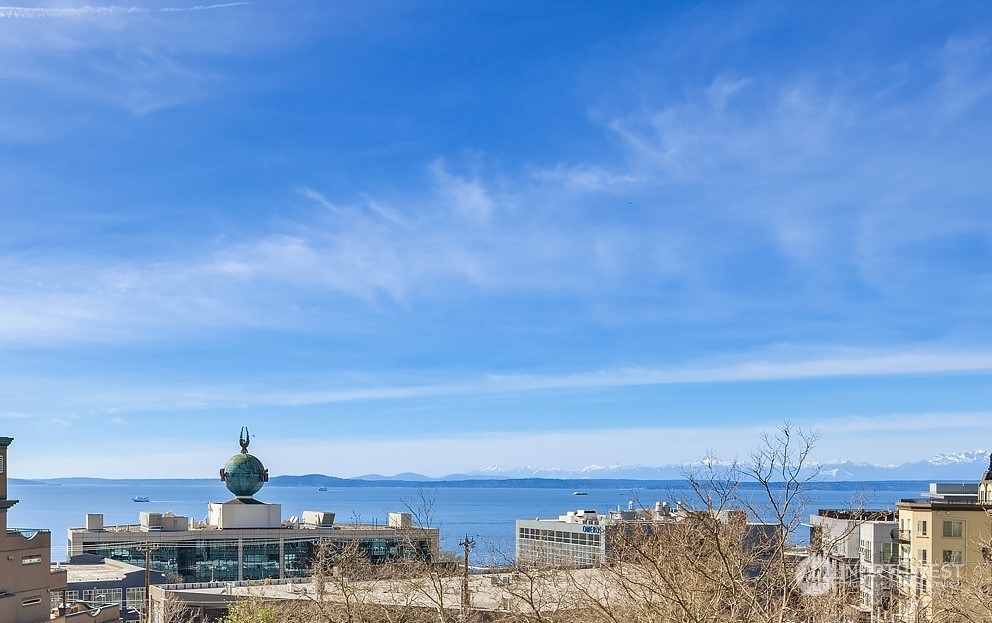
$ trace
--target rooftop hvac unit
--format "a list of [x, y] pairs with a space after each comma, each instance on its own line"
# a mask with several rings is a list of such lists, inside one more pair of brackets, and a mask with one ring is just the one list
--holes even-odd
[[139, 516], [140, 518], [140, 529], [145, 532], [156, 531], [162, 531], [162, 514], [157, 512], [141, 512]]
[[162, 517], [160, 525], [162, 531], [183, 531], [188, 529], [189, 523], [187, 517], [183, 516], [178, 516], [170, 512]]
[[332, 527], [334, 522], [335, 514], [332, 512], [310, 511], [304, 511], [302, 518], [303, 525], [310, 527]]

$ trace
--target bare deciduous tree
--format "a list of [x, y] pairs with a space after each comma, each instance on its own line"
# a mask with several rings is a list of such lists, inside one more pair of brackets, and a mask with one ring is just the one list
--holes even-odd
[[[604, 526], [603, 538], [609, 553], [609, 564], [589, 569], [564, 568], [561, 564], [528, 563], [492, 580], [488, 597], [498, 603], [484, 618], [492, 622], [563, 623], [580, 619], [587, 623], [655, 623], [822, 622], [843, 620], [844, 595], [833, 592], [806, 594], [796, 581], [797, 560], [789, 548], [807, 512], [806, 490], [817, 476], [809, 456], [818, 437], [814, 432], [786, 423], [764, 436], [747, 463], [722, 464], [710, 456], [686, 474], [688, 499], [662, 518], [645, 513], [645, 520], [613, 522]], [[315, 559], [310, 594], [281, 615], [287, 622], [328, 623], [348, 622], [443, 623], [467, 619], [459, 612], [460, 584], [456, 565], [430, 561], [399, 561], [375, 566], [358, 550], [336, 551], [323, 548]], [[422, 529], [433, 524], [436, 496], [420, 490], [419, 499], [404, 502]], [[483, 615], [469, 612], [469, 620]]]

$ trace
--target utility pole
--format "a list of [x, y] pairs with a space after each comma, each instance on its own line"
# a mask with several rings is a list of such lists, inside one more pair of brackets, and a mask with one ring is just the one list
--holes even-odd
[[144, 544], [137, 548], [145, 553], [145, 612], [142, 620], [148, 623], [151, 619], [151, 606], [150, 583], [151, 552], [158, 549], [158, 545]]
[[464, 563], [461, 602], [461, 614], [463, 618], [467, 618], [470, 606], [469, 577], [469, 557], [470, 551], [475, 547], [476, 542], [467, 535], [464, 540], [458, 544], [464, 548]]

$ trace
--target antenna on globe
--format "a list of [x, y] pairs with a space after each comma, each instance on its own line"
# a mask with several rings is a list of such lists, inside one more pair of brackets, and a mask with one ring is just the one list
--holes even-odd
[[248, 454], [248, 447], [250, 443], [250, 435], [247, 427], [243, 426], [241, 432], [239, 436], [239, 440], [241, 448], [241, 452], [244, 454]]

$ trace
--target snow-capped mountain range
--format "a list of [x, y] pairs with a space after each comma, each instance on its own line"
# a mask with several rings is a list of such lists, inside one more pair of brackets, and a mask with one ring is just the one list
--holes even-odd
[[[989, 466], [989, 453], [982, 449], [939, 454], [928, 459], [896, 465], [881, 465], [839, 459], [809, 466], [819, 470], [819, 475], [826, 480], [890, 480], [977, 481]], [[444, 480], [468, 479], [508, 479], [531, 478], [576, 479], [632, 479], [655, 480], [682, 479], [686, 470], [694, 465], [670, 465], [656, 466], [617, 464], [607, 466], [594, 464], [576, 469], [565, 469], [557, 467], [535, 466], [511, 467], [495, 465], [465, 473], [445, 475]]]

